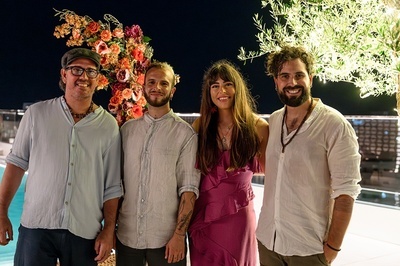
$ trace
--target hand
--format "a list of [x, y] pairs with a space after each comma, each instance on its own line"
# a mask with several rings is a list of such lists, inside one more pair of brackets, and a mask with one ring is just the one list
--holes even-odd
[[180, 261], [184, 259], [185, 255], [185, 236], [179, 235], [175, 233], [174, 234], [167, 244], [166, 247], [165, 259], [167, 259], [169, 264], [170, 263], [175, 263]]
[[326, 245], [326, 242], [323, 246], [324, 254], [326, 259], [329, 265], [330, 264], [331, 264], [337, 256], [338, 255], [338, 251], [333, 250]]
[[99, 262], [97, 263], [101, 263], [103, 262], [110, 256], [112, 248], [113, 248], [114, 244], [115, 233], [114, 230], [102, 230], [98, 236], [97, 237], [95, 243], [95, 249], [97, 256], [95, 257], [95, 261]]
[[0, 245], [4, 246], [8, 244], [12, 239], [13, 241], [13, 231], [11, 222], [8, 217], [9, 216], [0, 216]]

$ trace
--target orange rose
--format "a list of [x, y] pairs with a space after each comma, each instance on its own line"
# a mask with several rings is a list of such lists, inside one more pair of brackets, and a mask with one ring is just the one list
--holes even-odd
[[143, 96], [137, 100], [136, 104], [140, 106], [145, 106], [147, 104], [146, 100]]
[[127, 114], [135, 119], [139, 118], [143, 115], [143, 111], [142, 107], [135, 104], [132, 108], [127, 111]]
[[125, 57], [121, 59], [120, 58], [119, 62], [122, 69], [129, 69], [131, 68], [129, 59]]
[[123, 98], [124, 97], [120, 97], [122, 96], [115, 94], [117, 95], [112, 96], [110, 99], [110, 104], [117, 105], [118, 105], [122, 104]]
[[100, 24], [96, 22], [93, 21], [89, 23], [87, 27], [87, 30], [91, 33], [93, 34], [99, 31], [100, 27]]
[[124, 33], [122, 28], [116, 28], [112, 31], [114, 32], [112, 33], [114, 37], [118, 38], [122, 38], [124, 37]]
[[143, 85], [144, 84], [145, 76], [144, 74], [140, 74], [139, 76], [138, 74], [137, 81], [136, 82], [141, 85]]
[[113, 43], [110, 47], [110, 49], [113, 54], [117, 54], [118, 55], [121, 51], [120, 47], [119, 45], [114, 43], [114, 45]]
[[100, 35], [102, 41], [103, 40], [105, 42], [107, 42], [111, 40], [112, 36], [110, 31], [108, 30], [103, 30]]
[[140, 62], [143, 61], [144, 57], [143, 51], [142, 51], [139, 49], [134, 49], [132, 52], [132, 57], [133, 55], [134, 59]]
[[127, 100], [132, 98], [133, 91], [130, 89], [124, 89], [122, 92], [122, 97]]
[[98, 85], [97, 89], [99, 89], [97, 90], [105, 88], [109, 84], [108, 80], [104, 75], [100, 74], [98, 80]]

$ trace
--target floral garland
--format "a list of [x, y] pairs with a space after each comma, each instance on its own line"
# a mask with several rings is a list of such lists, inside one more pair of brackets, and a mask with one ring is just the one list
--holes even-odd
[[[149, 45], [150, 38], [143, 35], [143, 33], [139, 25], [126, 26], [124, 29], [122, 24], [114, 17], [108, 14], [103, 15], [106, 22], [96, 21], [87, 16], [79, 16], [75, 12], [65, 9], [60, 11], [56, 10], [56, 15], [66, 22], [55, 27], [54, 36], [58, 38], [64, 38], [70, 36], [66, 43], [67, 46], [81, 46], [85, 44], [90, 48], [100, 54], [102, 67], [99, 79], [99, 84], [97, 89], [105, 89], [108, 85], [112, 90], [112, 96], [109, 101], [108, 108], [111, 113], [115, 116], [120, 127], [127, 121], [141, 117], [147, 108], [145, 99], [143, 95], [142, 87], [144, 83], [144, 76], [146, 67], [150, 64], [153, 50]], [[110, 28], [113, 23], [114, 29]]]

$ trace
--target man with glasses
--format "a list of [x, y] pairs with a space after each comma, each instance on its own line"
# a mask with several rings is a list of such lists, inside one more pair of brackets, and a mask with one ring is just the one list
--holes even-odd
[[92, 97], [97, 87], [100, 62], [100, 55], [90, 50], [79, 47], [65, 53], [61, 60], [60, 85], [65, 94], [61, 97], [36, 103], [28, 108], [22, 119], [11, 151], [6, 160], [7, 164], [0, 187], [0, 245], [7, 245], [13, 238], [13, 230], [7, 213], [12, 199], [20, 184], [25, 171], [29, 170], [26, 186], [24, 205], [14, 261], [16, 266], [56, 265], [57, 260], [63, 265], [95, 265], [106, 260], [113, 246], [118, 201], [122, 193], [120, 170], [121, 141], [116, 120], [100, 106], [93, 103]]

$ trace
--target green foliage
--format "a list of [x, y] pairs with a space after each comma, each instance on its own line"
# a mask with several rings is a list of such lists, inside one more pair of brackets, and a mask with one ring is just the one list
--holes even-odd
[[400, 61], [400, 11], [393, 3], [389, 5], [391, 1], [379, 0], [311, 0], [307, 1], [293, 0], [266, 0], [261, 2], [262, 8], [268, 9], [274, 25], [270, 28], [266, 27], [260, 14], [255, 14], [253, 18], [255, 25], [259, 31], [255, 37], [259, 45], [259, 51], [246, 51], [245, 47], [240, 48], [238, 58], [243, 61], [252, 60], [276, 50], [285, 45], [298, 45], [303, 46], [313, 54], [316, 60], [316, 76], [323, 81], [341, 81], [353, 83], [359, 88], [361, 97], [376, 96], [382, 94], [396, 94], [399, 81]]

